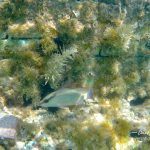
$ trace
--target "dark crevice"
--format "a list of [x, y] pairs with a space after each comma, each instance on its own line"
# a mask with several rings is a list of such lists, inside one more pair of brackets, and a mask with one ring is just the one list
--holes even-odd
[[45, 85], [45, 81], [46, 80], [42, 79], [39, 84], [40, 92], [42, 100], [46, 95], [47, 95], [52, 92], [54, 92], [54, 89], [49, 85], [51, 84], [47, 83]]
[[139, 97], [130, 101], [130, 105], [133, 106], [142, 105], [148, 98], [148, 96], [146, 96], [142, 98]]

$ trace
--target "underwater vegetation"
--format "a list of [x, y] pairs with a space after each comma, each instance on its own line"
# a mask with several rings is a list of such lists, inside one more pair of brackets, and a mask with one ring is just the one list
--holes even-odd
[[[140, 84], [145, 88], [146, 84], [143, 82], [147, 82], [149, 78], [149, 73], [145, 71], [142, 71], [142, 67], [148, 67], [149, 63], [149, 50], [149, 36], [145, 34], [149, 32], [148, 21], [144, 18], [150, 14], [145, 13], [145, 17], [140, 19], [138, 23], [129, 22], [124, 5], [128, 6], [128, 4], [117, 5], [117, 2], [112, 1], [113, 6], [103, 2], [83, 1], [82, 3], [74, 2], [67, 3], [66, 1], [60, 2], [62, 4], [57, 6], [57, 3], [46, 1], [41, 5], [41, 2], [23, 1], [19, 4], [15, 1], [10, 0], [2, 3], [0, 8], [1, 16], [1, 24], [0, 59], [1, 63], [0, 74], [0, 87], [3, 94], [14, 104], [23, 104], [27, 102], [34, 104], [38, 103], [47, 93], [60, 88], [67, 83], [70, 87], [73, 84], [81, 88], [87, 78], [87, 73], [92, 71], [95, 74], [93, 86], [95, 95], [99, 97], [103, 96], [109, 99], [115, 99], [127, 96], [129, 90], [131, 90]], [[69, 5], [75, 9], [75, 11], [67, 9]], [[28, 21], [26, 21], [30, 15], [33, 18]], [[146, 25], [139, 26], [141, 22]], [[147, 60], [142, 61], [145, 57], [146, 54]], [[62, 11], [62, 16], [57, 12]], [[45, 93], [44, 92], [45, 86], [47, 89]], [[51, 5], [56, 7], [49, 8]], [[17, 11], [17, 7], [19, 7], [19, 12]], [[36, 10], [34, 14], [32, 10]], [[146, 91], [148, 95], [150, 91]]]
[[[86, 116], [84, 113], [80, 112], [80, 114], [79, 111], [76, 115], [71, 117], [73, 119], [71, 120], [67, 120], [69, 119], [67, 113], [63, 113], [62, 111], [58, 112], [57, 113], [57, 117], [52, 117], [48, 120], [45, 123], [45, 129], [48, 134], [55, 135], [59, 132], [59, 135], [56, 135], [60, 137], [62, 136], [68, 139], [74, 143], [73, 147], [80, 150], [85, 149], [89, 150], [92, 149], [98, 149], [100, 148], [105, 150], [114, 149], [115, 149], [116, 142], [120, 143], [124, 143], [128, 140], [131, 127], [130, 122], [120, 118], [115, 118], [113, 126], [112, 124], [109, 120], [100, 122], [94, 121], [91, 116]], [[65, 144], [62, 143], [62, 148]], [[75, 119], [77, 116], [78, 118], [78, 120]], [[78, 117], [78, 114], [78, 113], [81, 115]]]
[[[43, 94], [44, 87], [48, 87], [50, 89], [46, 92], [59, 88], [68, 78], [71, 82], [77, 79], [77, 78], [81, 80], [81, 72], [83, 72], [83, 69], [78, 70], [78, 64], [76, 65], [75, 69], [71, 70], [73, 65], [79, 62], [83, 67], [80, 68], [86, 68], [84, 64], [80, 61], [84, 61], [84, 58], [80, 58], [80, 54], [78, 54], [78, 48], [74, 43], [78, 42], [77, 38], [84, 27], [81, 28], [81, 30], [74, 30], [74, 27], [77, 28], [76, 20], [74, 17], [70, 20], [63, 20], [59, 19], [55, 23], [52, 15], [43, 3], [40, 11], [39, 9], [40, 1], [36, 6], [35, 4], [36, 13], [32, 14], [35, 19], [31, 21], [25, 21], [28, 13], [30, 14], [32, 12], [30, 6], [34, 2], [22, 1], [20, 5], [24, 8], [20, 8], [20, 14], [15, 15], [16, 13], [16, 8], [19, 4], [15, 5], [16, 1], [8, 1], [1, 4], [1, 13], [3, 14], [1, 19], [3, 20], [7, 30], [1, 27], [2, 32], [1, 37], [1, 52], [0, 50], [1, 66], [0, 71], [1, 77], [0, 82], [2, 92], [7, 98], [12, 105], [16, 104], [29, 105], [24, 103], [29, 103], [35, 104], [39, 102], [42, 96], [44, 96], [48, 93]], [[8, 16], [7, 11], [5, 12], [6, 8], [10, 9], [12, 15]], [[75, 70], [78, 74], [74, 75]], [[70, 76], [64, 76], [68, 73]], [[6, 24], [7, 19], [10, 21]], [[73, 77], [69, 78], [72, 74]], [[23, 3], [26, 5], [21, 5]], [[7, 78], [9, 80], [4, 80]]]
[[[41, 98], [42, 93], [39, 91], [43, 91], [39, 88], [43, 88], [48, 85], [50, 90], [60, 87], [61, 80], [62, 82], [64, 78], [63, 74], [68, 71], [67, 66], [73, 60], [74, 56], [77, 52], [76, 48], [70, 45], [74, 37], [75, 32], [70, 31], [70, 34], [68, 28], [69, 26], [71, 30], [72, 22], [71, 22], [60, 25], [59, 29], [55, 29], [52, 24], [50, 20], [46, 20], [51, 16], [47, 11], [44, 15], [39, 14], [38, 16], [35, 16], [36, 20], [30, 23], [28, 21], [27, 23], [20, 21], [20, 23], [15, 24], [17, 19], [11, 22], [13, 24], [8, 26], [9, 30], [8, 29], [9, 39], [2, 40], [1, 47], [3, 47], [0, 52], [1, 62], [3, 62], [1, 69], [1, 87], [5, 92], [2, 93], [7, 96], [13, 104], [22, 104], [26, 101], [32, 100], [32, 104], [36, 104]], [[5, 10], [5, 7], [10, 3], [4, 3], [2, 6], [1, 11]], [[15, 42], [24, 39], [21, 45], [22, 48], [19, 47], [19, 43]], [[60, 49], [60, 43], [55, 39], [60, 39], [63, 46]], [[37, 34], [29, 35], [30, 31], [38, 33]], [[6, 82], [4, 78], [11, 78], [11, 81], [7, 80]], [[42, 39], [36, 40], [38, 37], [42, 37]], [[7, 67], [7, 62], [9, 62], [9, 67]], [[15, 16], [9, 16], [11, 19]], [[24, 8], [28, 9], [28, 5]], [[12, 89], [11, 86], [16, 86]], [[23, 15], [20, 16], [25, 19]], [[21, 11], [25, 11], [22, 8]], [[36, 21], [36, 26], [34, 25]], [[4, 65], [6, 60], [6, 65]], [[34, 28], [34, 31], [31, 29]], [[6, 19], [2, 19], [5, 21]]]

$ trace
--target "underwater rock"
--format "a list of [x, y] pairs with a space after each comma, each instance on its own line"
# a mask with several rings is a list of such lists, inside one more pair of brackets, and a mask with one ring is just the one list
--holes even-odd
[[8, 39], [8, 35], [4, 32], [5, 33], [0, 33], [0, 40], [3, 40]]
[[105, 120], [104, 116], [100, 113], [97, 113], [93, 114], [93, 116], [89, 119], [93, 120], [94, 123], [97, 124], [104, 122]]
[[35, 150], [33, 149], [37, 150], [35, 149], [39, 150], [38, 146], [39, 147], [42, 149], [53, 150], [55, 150], [55, 143], [52, 138], [52, 137], [44, 133], [44, 131], [40, 131], [32, 140], [27, 142], [24, 146], [22, 144], [23, 148], [19, 150], [32, 150], [30, 149]]
[[12, 115], [7, 115], [0, 113], [0, 138], [3, 139], [16, 139], [17, 132], [17, 128], [19, 123], [19, 119], [16, 117]]
[[16, 143], [16, 147], [18, 150], [22, 150], [24, 148], [25, 144], [25, 143], [21, 141], [17, 141]]

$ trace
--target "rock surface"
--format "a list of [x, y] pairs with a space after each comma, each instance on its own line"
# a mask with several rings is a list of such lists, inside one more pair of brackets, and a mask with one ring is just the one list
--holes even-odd
[[5, 138], [8, 139], [13, 139], [15, 140], [16, 139], [18, 124], [19, 126], [19, 122], [18, 118], [12, 115], [8, 115], [0, 113], [0, 138], [5, 139]]

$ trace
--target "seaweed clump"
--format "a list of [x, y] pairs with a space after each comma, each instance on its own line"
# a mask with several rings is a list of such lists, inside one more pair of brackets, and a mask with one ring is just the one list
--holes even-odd
[[[76, 48], [70, 44], [70, 39], [73, 43], [71, 35], [74, 35], [70, 33], [73, 31], [67, 32], [68, 25], [66, 24], [59, 28], [55, 27], [55, 23], [52, 21], [51, 16], [52, 16], [49, 12], [44, 10], [42, 15], [41, 11], [36, 13], [40, 15], [33, 14], [35, 19], [31, 22], [25, 20], [27, 16], [27, 9], [30, 15], [31, 11], [29, 6], [29, 2], [24, 2], [27, 3], [21, 11], [25, 15], [18, 15], [23, 18], [16, 23], [17, 18], [14, 18], [15, 14], [8, 17], [10, 18], [6, 18], [5, 17], [6, 12], [2, 13], [6, 7], [12, 7], [9, 5], [20, 6], [24, 6], [17, 2], [4, 3], [1, 7], [1, 11], [3, 19], [4, 20], [11, 19], [12, 23], [8, 25], [8, 37], [1, 40], [1, 44], [0, 59], [1, 63], [0, 76], [0, 86], [2, 93], [6, 96], [8, 100], [8, 104], [15, 105], [21, 105], [27, 106], [31, 104], [36, 105], [45, 94], [43, 92], [44, 86], [49, 88], [47, 91], [51, 92], [52, 89], [56, 89], [60, 87], [63, 83], [65, 71], [66, 73], [69, 68], [69, 62], [73, 61], [74, 56], [77, 52]], [[57, 53], [60, 49], [53, 40], [58, 37], [63, 41], [63, 45], [67, 46], [64, 51], [61, 47], [61, 52]], [[36, 11], [40, 10], [38, 4], [34, 6], [36, 6]], [[69, 26], [71, 27], [71, 22], [69, 22]], [[30, 34], [31, 31], [34, 31], [34, 33]], [[2, 27], [2, 31], [5, 32], [5, 31]], [[62, 30], [62, 32], [60, 31], [57, 30]], [[64, 30], [61, 29], [64, 28]]]
[[120, 142], [123, 142], [129, 138], [129, 134], [131, 127], [130, 123], [128, 121], [121, 119], [116, 119], [114, 125], [114, 129], [117, 136]]

